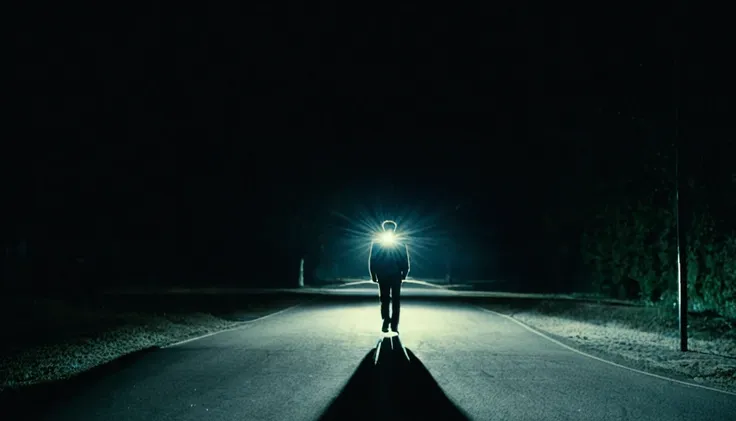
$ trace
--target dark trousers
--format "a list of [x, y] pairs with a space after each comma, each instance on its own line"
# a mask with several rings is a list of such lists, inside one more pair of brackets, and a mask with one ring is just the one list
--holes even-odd
[[[400, 277], [395, 279], [387, 279], [383, 280], [379, 279], [379, 286], [380, 306], [381, 316], [383, 320], [391, 320], [392, 327], [396, 328], [398, 326], [400, 313], [400, 297], [402, 281]], [[389, 302], [391, 305], [391, 315], [389, 315]]]

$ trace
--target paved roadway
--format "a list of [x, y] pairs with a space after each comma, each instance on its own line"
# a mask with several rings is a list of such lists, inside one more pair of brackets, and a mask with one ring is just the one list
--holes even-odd
[[[386, 413], [409, 418], [499, 420], [700, 420], [736, 420], [736, 396], [696, 388], [632, 372], [577, 354], [527, 330], [509, 320], [465, 303], [432, 300], [432, 295], [453, 293], [418, 284], [406, 284], [400, 338], [411, 360], [406, 366], [374, 365], [374, 349], [381, 336], [375, 286], [369, 283], [345, 286], [356, 299], [342, 297], [310, 302], [235, 330], [148, 353], [127, 366], [92, 383], [61, 404], [45, 419], [86, 421], [97, 420], [185, 421], [190, 420], [293, 420], [390, 418]], [[387, 390], [389, 383], [400, 389]]]

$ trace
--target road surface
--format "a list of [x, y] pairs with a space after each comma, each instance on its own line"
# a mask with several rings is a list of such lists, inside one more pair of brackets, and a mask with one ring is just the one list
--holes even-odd
[[[343, 287], [364, 299], [334, 298], [310, 302], [235, 330], [147, 353], [128, 365], [84, 387], [54, 408], [48, 420], [138, 420], [142, 421], [187, 420], [317, 420], [325, 413], [335, 419], [374, 418], [381, 386], [371, 375], [374, 348], [381, 334], [374, 284], [360, 284]], [[612, 366], [565, 349], [507, 319], [468, 304], [451, 301], [432, 301], [431, 294], [451, 293], [416, 284], [406, 285], [407, 299], [402, 307], [401, 340], [410, 354], [415, 372], [401, 371], [403, 389], [393, 394], [414, 397], [403, 402], [394, 412], [435, 419], [466, 416], [478, 420], [700, 420], [733, 420], [736, 413], [736, 397], [663, 380]]]

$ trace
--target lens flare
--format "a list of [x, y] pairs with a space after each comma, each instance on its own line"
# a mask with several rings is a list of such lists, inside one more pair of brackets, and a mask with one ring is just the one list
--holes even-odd
[[[380, 209], [370, 209], [362, 205], [354, 205], [349, 213], [333, 208], [329, 210], [331, 219], [328, 225], [332, 238], [329, 251], [331, 260], [355, 269], [354, 273], [359, 276], [364, 267], [373, 243], [382, 244], [382, 236], [389, 232], [393, 233], [393, 241], [396, 245], [403, 244], [407, 246], [411, 257], [412, 272], [420, 274], [430, 269], [433, 274], [442, 272], [443, 256], [447, 249], [448, 231], [448, 219], [452, 214], [444, 210], [419, 204], [414, 206], [394, 210], [391, 214]], [[384, 222], [388, 220], [396, 223]]]
[[377, 238], [377, 240], [381, 245], [386, 246], [391, 246], [396, 244], [396, 235], [391, 231], [387, 231], [380, 233]]

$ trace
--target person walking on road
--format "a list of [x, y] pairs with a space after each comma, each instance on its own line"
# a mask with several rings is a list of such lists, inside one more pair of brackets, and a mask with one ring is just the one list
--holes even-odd
[[[373, 282], [379, 284], [380, 310], [382, 321], [382, 331], [387, 333], [390, 325], [392, 331], [398, 333], [400, 310], [400, 298], [402, 282], [407, 278], [410, 268], [410, 260], [407, 244], [396, 234], [397, 222], [387, 220], [382, 223], [382, 232], [371, 244], [369, 255], [369, 271]], [[389, 304], [391, 304], [391, 314], [389, 314]]]

